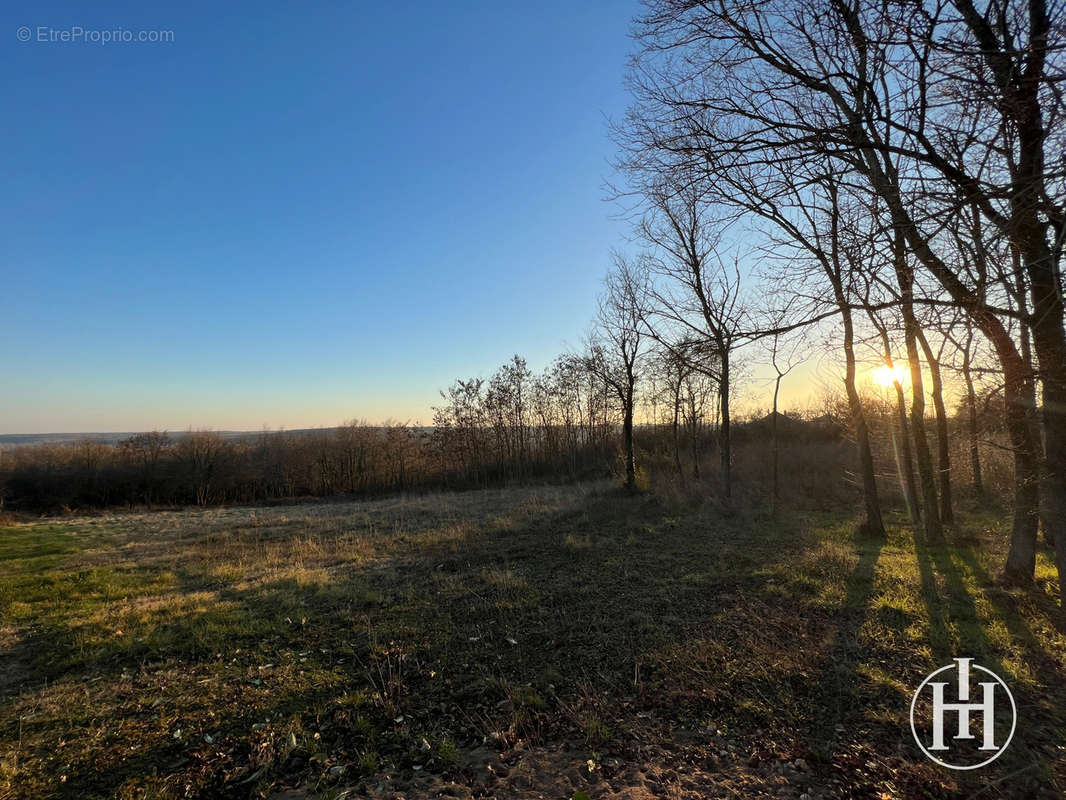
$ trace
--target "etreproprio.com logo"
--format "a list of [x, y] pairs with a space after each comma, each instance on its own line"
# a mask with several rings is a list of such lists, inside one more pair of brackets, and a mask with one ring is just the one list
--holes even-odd
[[16, 38], [19, 42], [52, 44], [61, 43], [82, 43], [99, 45], [133, 43], [169, 43], [174, 41], [174, 30], [148, 29], [133, 30], [120, 27], [114, 28], [93, 28], [76, 25], [62, 27], [46, 26], [19, 26], [16, 31]]

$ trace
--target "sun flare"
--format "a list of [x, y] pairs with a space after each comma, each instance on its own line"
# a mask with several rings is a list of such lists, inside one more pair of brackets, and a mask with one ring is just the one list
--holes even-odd
[[883, 387], [887, 387], [892, 385], [897, 381], [902, 384], [906, 377], [906, 372], [902, 367], [898, 365], [891, 367], [887, 365], [883, 365], [873, 370], [872, 377], [877, 384]]

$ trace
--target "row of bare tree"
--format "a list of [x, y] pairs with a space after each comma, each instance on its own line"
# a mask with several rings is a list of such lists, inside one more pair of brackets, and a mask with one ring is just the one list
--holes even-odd
[[22, 446], [0, 452], [0, 504], [28, 511], [131, 505], [205, 505], [340, 494], [375, 494], [424, 485], [431, 472], [424, 431], [397, 422], [376, 426], [353, 422], [336, 428], [301, 432], [272, 431], [237, 436], [211, 431], [190, 431], [172, 436], [164, 432], [139, 433], [113, 445], [87, 439], [70, 444], [43, 444]]
[[[757, 346], [769, 352], [777, 388], [804, 348], [819, 338], [839, 349], [856, 442], [869, 532], [882, 535], [884, 526], [861, 387], [863, 350], [874, 346], [889, 369], [901, 364], [906, 377], [893, 382], [898, 414], [898, 464], [915, 524], [934, 542], [954, 516], [944, 384], [958, 368], [970, 418], [977, 416], [976, 380], [996, 380], [1014, 468], [1014, 517], [1005, 577], [1016, 584], [1033, 581], [1039, 521], [1055, 545], [1059, 574], [1066, 574], [1066, 326], [1061, 261], [1066, 222], [1063, 19], [1042, 0], [883, 2], [879, 0], [650, 0], [635, 29], [639, 48], [628, 73], [634, 103], [615, 131], [621, 154], [618, 197], [627, 203], [641, 247], [635, 256], [616, 256], [586, 357], [587, 367], [612, 387], [622, 406], [628, 482], [633, 485], [632, 399], [644, 357], [674, 364], [678, 374], [699, 374], [713, 383], [718, 405], [723, 491], [731, 493], [730, 399], [738, 349]], [[980, 482], [976, 437], [972, 472]], [[983, 350], [995, 356], [991, 365], [974, 355]]]
[[586, 369], [582, 360], [568, 355], [560, 356], [540, 374], [534, 376], [524, 359], [516, 355], [488, 379], [457, 380], [442, 396], [444, 404], [434, 410], [434, 438], [442, 472], [465, 484], [480, 485], [498, 479], [517, 479], [546, 472], [575, 478], [587, 465], [590, 452], [602, 457], [612, 446], [617, 409], [611, 398], [609, 385]]
[[562, 355], [537, 376], [517, 354], [489, 377], [456, 381], [445, 393], [430, 428], [398, 423], [375, 425], [355, 421], [332, 429], [235, 435], [211, 431], [190, 431], [174, 435], [156, 432], [137, 434], [112, 445], [88, 438], [71, 444], [38, 444], [0, 451], [0, 506], [28, 510], [129, 505], [213, 504], [347, 494], [364, 496], [411, 489], [480, 487], [537, 477], [572, 479], [607, 473], [614, 463], [620, 412], [610, 384], [588, 368], [584, 357]]

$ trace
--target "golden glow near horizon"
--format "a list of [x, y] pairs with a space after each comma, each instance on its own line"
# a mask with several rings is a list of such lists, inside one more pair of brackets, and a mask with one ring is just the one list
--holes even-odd
[[891, 367], [886, 364], [872, 370], [872, 379], [881, 387], [889, 387], [898, 381], [902, 386], [907, 376], [907, 372], [902, 366], [896, 365]]

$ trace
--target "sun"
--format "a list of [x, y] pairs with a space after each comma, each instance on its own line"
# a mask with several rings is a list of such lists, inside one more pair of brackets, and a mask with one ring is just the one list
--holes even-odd
[[883, 387], [887, 387], [892, 385], [898, 381], [901, 385], [906, 377], [906, 372], [902, 367], [898, 365], [891, 367], [887, 365], [882, 365], [872, 371], [872, 377], [877, 384]]

